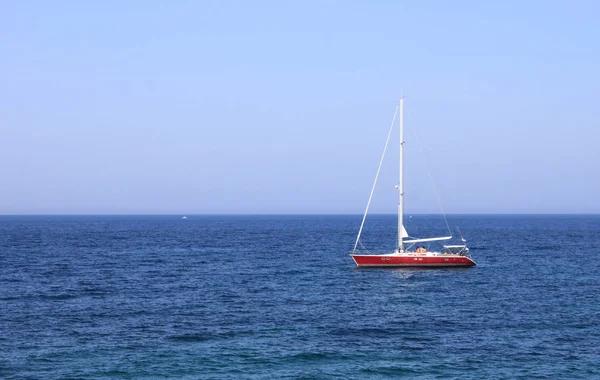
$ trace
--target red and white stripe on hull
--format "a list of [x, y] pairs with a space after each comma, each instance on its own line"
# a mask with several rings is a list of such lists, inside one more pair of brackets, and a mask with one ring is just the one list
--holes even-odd
[[472, 259], [466, 256], [456, 255], [429, 255], [407, 254], [368, 255], [351, 255], [358, 267], [467, 267], [477, 265]]

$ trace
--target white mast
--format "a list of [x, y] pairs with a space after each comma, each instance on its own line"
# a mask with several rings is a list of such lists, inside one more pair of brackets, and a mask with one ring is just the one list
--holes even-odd
[[404, 98], [402, 97], [400, 98], [399, 107], [400, 138], [399, 171], [399, 184], [397, 188], [399, 192], [398, 207], [398, 253], [404, 253], [403, 240], [403, 231], [405, 231], [403, 224], [403, 157], [403, 147], [404, 143], [403, 138], [403, 106]]

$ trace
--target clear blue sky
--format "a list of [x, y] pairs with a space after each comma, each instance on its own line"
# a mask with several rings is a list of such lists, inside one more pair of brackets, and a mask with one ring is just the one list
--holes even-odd
[[[448, 213], [600, 213], [600, 25], [600, 3], [593, 1], [385, 1], [211, 2], [189, 1], [20, 1], [2, 4], [0, 21], [0, 213], [362, 213], [400, 90], [406, 97], [407, 212], [434, 212], [438, 210], [416, 141], [415, 130]], [[393, 213], [397, 147], [389, 152], [373, 211]]]

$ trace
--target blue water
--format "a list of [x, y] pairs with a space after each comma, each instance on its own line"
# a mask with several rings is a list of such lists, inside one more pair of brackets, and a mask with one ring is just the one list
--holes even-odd
[[[523, 378], [600, 378], [600, 216], [456, 216], [449, 218], [469, 241], [478, 266], [464, 269], [428, 270], [356, 269], [347, 252], [352, 248], [360, 216], [191, 216], [186, 220], [173, 216], [5, 216], [0, 217], [0, 377], [7, 379], [34, 378], [172, 378], [343, 379], [396, 378]], [[395, 233], [394, 216], [372, 216], [364, 235], [368, 248], [393, 248]], [[438, 221], [426, 216], [410, 217], [409, 231], [420, 236], [436, 232]]]

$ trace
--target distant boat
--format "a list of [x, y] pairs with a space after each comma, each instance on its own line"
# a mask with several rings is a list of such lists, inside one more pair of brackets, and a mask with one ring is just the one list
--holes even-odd
[[183, 216], [182, 219], [188, 219], [188, 217], [187, 216]]
[[399, 112], [400, 142], [399, 177], [398, 194], [398, 218], [397, 249], [391, 253], [385, 254], [357, 254], [357, 250], [373, 193], [379, 174], [393, 125], [390, 129], [384, 150], [365, 212], [351, 256], [358, 267], [465, 267], [477, 265], [470, 257], [469, 250], [466, 245], [466, 240], [462, 239], [463, 244], [457, 245], [443, 245], [443, 252], [429, 251], [422, 243], [428, 243], [436, 241], [444, 241], [452, 239], [452, 236], [429, 238], [410, 238], [404, 226], [403, 219], [404, 194], [403, 187], [403, 162], [404, 146], [403, 135], [404, 131], [403, 120], [403, 107], [404, 99], [401, 98], [398, 107]]

